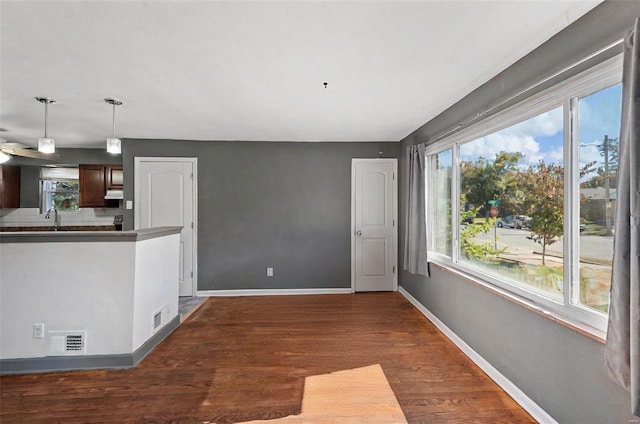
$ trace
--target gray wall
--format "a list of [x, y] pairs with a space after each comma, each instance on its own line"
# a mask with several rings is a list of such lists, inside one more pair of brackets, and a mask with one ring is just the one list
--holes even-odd
[[[253, 289], [344, 288], [350, 288], [350, 246], [351, 158], [397, 157], [399, 143], [321, 143], [189, 141], [123, 140], [124, 200], [133, 200], [133, 177], [134, 157], [153, 156], [198, 157], [198, 290]], [[125, 229], [133, 228], [133, 210], [125, 210]], [[266, 266], [274, 266], [274, 277], [266, 277]]]
[[[400, 284], [467, 343], [560, 423], [617, 423], [638, 422], [630, 414], [629, 395], [605, 377], [603, 359], [603, 345], [510, 302], [433, 266], [431, 278], [416, 276], [403, 271], [399, 275]], [[522, 89], [621, 38], [640, 14], [640, 2], [619, 2], [605, 1], [591, 12], [528, 55], [403, 140], [400, 151], [400, 213], [400, 247], [404, 246], [405, 209], [407, 184], [405, 151], [409, 145], [425, 142], [516, 93]]]
[[107, 153], [105, 149], [71, 148], [59, 148], [55, 150], [59, 155], [59, 159], [51, 161], [20, 157], [12, 157], [10, 164], [21, 166], [21, 189], [20, 206], [23, 208], [35, 208], [39, 207], [39, 183], [40, 169], [42, 166], [54, 164], [74, 166], [81, 164], [122, 164], [122, 155], [114, 155]]

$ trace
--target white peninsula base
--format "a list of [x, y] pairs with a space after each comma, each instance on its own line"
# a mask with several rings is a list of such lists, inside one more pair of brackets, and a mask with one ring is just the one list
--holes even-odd
[[0, 233], [0, 373], [4, 374], [75, 369], [118, 368], [134, 366], [179, 325], [178, 304], [179, 240], [181, 227], [162, 227], [151, 229], [116, 232], [26, 232]]

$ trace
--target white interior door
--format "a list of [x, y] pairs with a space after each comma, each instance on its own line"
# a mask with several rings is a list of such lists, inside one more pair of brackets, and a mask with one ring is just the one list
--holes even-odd
[[397, 159], [352, 159], [352, 291], [397, 291], [397, 276], [396, 272], [397, 254], [397, 184], [395, 176], [397, 171]]
[[195, 296], [196, 244], [196, 201], [195, 197], [197, 158], [135, 158], [135, 228], [139, 229], [166, 226], [183, 226], [180, 241], [179, 296]]

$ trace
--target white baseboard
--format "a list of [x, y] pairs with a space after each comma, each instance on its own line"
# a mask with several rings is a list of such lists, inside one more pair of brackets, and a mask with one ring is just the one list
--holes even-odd
[[315, 289], [250, 289], [228, 290], [205, 290], [197, 291], [197, 296], [221, 297], [244, 296], [258, 296], [281, 295], [306, 295], [329, 294], [348, 294], [352, 293], [351, 288], [317, 288]]
[[430, 321], [468, 357], [508, 394], [539, 423], [558, 424], [551, 416], [532, 400], [521, 390], [474, 350], [462, 339], [458, 336], [441, 321], [423, 305], [400, 285], [399, 292]]

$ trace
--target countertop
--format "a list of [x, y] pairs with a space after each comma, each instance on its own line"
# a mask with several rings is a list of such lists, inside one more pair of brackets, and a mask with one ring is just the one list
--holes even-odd
[[[115, 225], [63, 225], [65, 226], [60, 226], [58, 231], [115, 231]], [[9, 226], [7, 227], [0, 227], [0, 232], [30, 232], [53, 231], [53, 226]]]
[[183, 227], [179, 226], [166, 226], [162, 227], [123, 231], [29, 231], [7, 232], [0, 232], [0, 243], [20, 243], [43, 242], [55, 243], [62, 242], [126, 242], [146, 240], [180, 233]]

